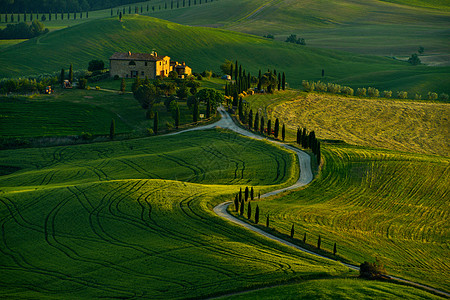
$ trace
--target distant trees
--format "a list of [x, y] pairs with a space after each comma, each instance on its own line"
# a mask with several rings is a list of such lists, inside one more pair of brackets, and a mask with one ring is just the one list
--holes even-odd
[[101, 60], [91, 60], [88, 65], [88, 71], [97, 71], [102, 70], [106, 67], [104, 67], [104, 62]]
[[363, 278], [372, 279], [376, 279], [380, 278], [387, 273], [386, 272], [386, 271], [380, 260], [377, 258], [375, 262], [373, 263], [365, 261], [365, 262], [360, 265], [360, 273], [359, 277]]
[[139, 103], [143, 109], [148, 109], [151, 111], [154, 104], [159, 95], [158, 89], [152, 84], [147, 84], [145, 85], [139, 85], [136, 90], [133, 94], [135, 98]]
[[302, 45], [306, 45], [305, 39], [303, 38], [297, 38], [297, 36], [293, 34], [292, 34], [284, 41], [286, 42]]
[[418, 54], [415, 53], [411, 55], [411, 56], [408, 60], [409, 63], [413, 65], [417, 65], [421, 64], [421, 61], [419, 57], [418, 58]]
[[29, 39], [49, 32], [49, 30], [45, 28], [44, 24], [37, 20], [33, 20], [29, 26], [27, 23], [9, 24], [2, 31], [0, 28], [0, 39]]

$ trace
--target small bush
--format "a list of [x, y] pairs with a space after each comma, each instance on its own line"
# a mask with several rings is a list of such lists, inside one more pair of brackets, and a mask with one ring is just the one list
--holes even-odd
[[152, 136], [150, 135], [154, 135], [154, 132], [152, 128], [147, 128], [146, 130], [146, 134]]
[[117, 75], [115, 75], [114, 78], [114, 80], [119, 80], [121, 78]]
[[341, 92], [342, 88], [340, 85], [331, 83], [328, 83], [327, 86], [327, 90], [330, 94], [331, 93], [337, 94]]
[[449, 95], [444, 93], [443, 93], [439, 95], [439, 99], [443, 101], [448, 101], [449, 99]]
[[392, 96], [392, 91], [383, 91], [382, 96], [382, 97], [387, 98], [391, 98]]
[[377, 258], [375, 263], [371, 263], [366, 261], [360, 265], [360, 273], [359, 277], [362, 278], [373, 279], [377, 279], [382, 278], [383, 275], [386, 275], [386, 271], [381, 263], [378, 258]]
[[366, 96], [367, 90], [364, 88], [358, 88], [356, 92], [356, 96], [358, 96], [362, 97]]
[[427, 94], [429, 100], [437, 100], [438, 96], [438, 94], [434, 92], [428, 92], [428, 96]]
[[320, 92], [327, 92], [327, 84], [324, 83], [320, 81], [319, 81], [315, 83], [315, 90], [316, 90]]
[[354, 94], [354, 90], [352, 88], [345, 86], [341, 89], [341, 92], [346, 95], [352, 96]]
[[315, 90], [315, 83], [313, 81], [309, 82], [310, 81], [303, 80], [302, 83], [304, 90], [308, 92], [311, 92]]
[[81, 134], [81, 138], [84, 140], [91, 140], [93, 139], [93, 135], [91, 133], [87, 132], [82, 132]]
[[402, 99], [406, 99], [407, 97], [408, 96], [406, 91], [401, 91], [397, 92], [397, 98]]
[[371, 87], [370, 86], [367, 90], [367, 93], [369, 97], [379, 97], [380, 94], [378, 89]]
[[98, 86], [96, 86], [96, 90], [100, 90], [100, 87]]

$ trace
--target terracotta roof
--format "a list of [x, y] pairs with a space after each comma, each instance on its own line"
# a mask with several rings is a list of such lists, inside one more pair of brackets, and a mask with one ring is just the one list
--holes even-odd
[[128, 53], [130, 52], [123, 53], [119, 52], [115, 52], [110, 58], [110, 60], [127, 60], [148, 61], [158, 61], [163, 60], [165, 56], [156, 56], [156, 57], [149, 53]]

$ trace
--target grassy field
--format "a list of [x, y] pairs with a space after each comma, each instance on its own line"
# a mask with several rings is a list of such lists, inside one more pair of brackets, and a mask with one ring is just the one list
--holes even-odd
[[0, 294], [4, 297], [49, 298], [138, 297], [157, 299], [197, 297], [291, 280], [353, 275], [345, 267], [284, 248], [229, 224], [214, 215], [211, 209], [213, 205], [227, 199], [242, 186], [258, 184], [258, 189], [266, 190], [289, 184], [298, 176], [294, 155], [268, 144], [239, 137], [232, 133], [217, 131], [191, 132], [178, 136], [165, 136], [118, 142], [63, 147], [1, 151], [0, 165], [17, 171], [0, 177], [0, 210], [2, 234], [0, 249], [2, 253], [0, 281], [2, 287]]
[[295, 134], [297, 127], [306, 127], [309, 131], [314, 130], [319, 139], [344, 141], [350, 144], [427, 154], [435, 154], [450, 157], [450, 145], [447, 138], [450, 134], [450, 105], [446, 103], [436, 103], [425, 101], [409, 101], [388, 99], [356, 98], [314, 93], [307, 94], [299, 91], [289, 91], [268, 95], [256, 95], [245, 98], [254, 110], [261, 108], [266, 115], [280, 118], [280, 122], [286, 124], [288, 130]]
[[309, 299], [313, 300], [318, 299], [373, 299], [398, 299], [402, 298], [411, 299], [442, 299], [441, 297], [430, 295], [430, 294], [410, 287], [398, 286], [394, 286], [390, 283], [358, 280], [350, 279], [323, 279], [319, 280], [312, 280], [296, 284], [281, 286], [255, 291], [233, 296], [221, 298], [222, 299], [279, 299]]
[[[121, 94], [113, 92], [91, 89], [93, 90], [62, 90], [58, 89], [56, 93], [49, 95], [36, 95], [29, 97], [22, 96], [14, 97], [0, 97], [0, 136], [5, 137], [24, 138], [48, 136], [57, 136], [80, 135], [85, 132], [95, 135], [109, 135], [111, 119], [115, 120], [117, 134], [129, 134], [142, 135], [146, 133], [148, 128], [153, 128], [153, 119], [145, 119], [146, 111], [140, 107], [137, 101], [132, 94]], [[174, 126], [174, 118], [171, 111], [169, 113], [162, 102], [154, 106], [154, 111], [158, 111], [159, 117], [159, 130], [164, 131], [168, 129], [167, 122]], [[186, 101], [179, 101], [180, 113], [180, 125], [192, 123], [192, 112], [187, 106]], [[120, 81], [107, 80], [93, 84], [108, 89], [120, 89]], [[127, 89], [131, 89], [132, 79], [127, 82]], [[203, 104], [199, 107], [201, 114], [205, 109]]]
[[262, 214], [270, 214], [273, 227], [285, 234], [289, 234], [292, 224], [295, 224], [296, 236], [299, 240], [303, 239], [303, 234], [307, 232], [307, 244], [316, 245], [319, 234], [322, 239], [322, 247], [332, 253], [333, 243], [337, 243], [339, 256], [358, 264], [365, 260], [373, 261], [375, 257], [381, 258], [390, 274], [398, 275], [420, 282], [444, 289], [448, 291], [450, 287], [447, 277], [443, 275], [450, 271], [446, 257], [450, 254], [448, 242], [450, 230], [447, 220], [450, 207], [448, 201], [449, 194], [448, 183], [450, 179], [450, 162], [448, 158], [339, 145], [324, 145], [322, 151], [325, 156], [325, 162], [319, 176], [308, 188], [289, 193], [285, 196], [259, 202]]
[[[425, 94], [429, 91], [444, 92], [449, 93], [449, 67], [412, 66], [404, 62], [373, 56], [364, 56], [342, 52], [315, 49], [228, 31], [206, 28], [184, 26], [148, 17], [134, 15], [125, 17], [124, 22], [119, 22], [115, 18], [96, 20], [51, 33], [42, 37], [9, 47], [2, 51], [0, 62], [3, 65], [0, 76], [15, 76], [58, 71], [72, 62], [75, 69], [85, 69], [91, 59], [101, 59], [105, 61], [116, 51], [148, 52], [155, 48], [162, 54], [166, 54], [179, 61], [186, 61], [197, 73], [209, 68], [220, 73], [219, 66], [225, 59], [238, 60], [249, 71], [256, 75], [260, 68], [264, 70], [268, 68], [286, 72], [288, 81], [291, 87], [300, 86], [302, 79], [321, 79], [321, 69], [325, 68], [327, 76], [325, 80], [348, 84], [354, 87], [365, 86], [374, 86], [381, 89], [407, 90], [412, 93], [417, 91]], [[38, 53], [45, 53], [45, 64], [42, 63], [43, 55]]]
[[[443, 274], [450, 272], [445, 258], [450, 254], [448, 242], [450, 229], [446, 222], [449, 209], [448, 205], [450, 172], [449, 145], [447, 141], [450, 125], [448, 120], [449, 104], [423, 101], [403, 101], [388, 99], [360, 99], [340, 97], [326, 94], [307, 93], [292, 90], [271, 95], [256, 95], [245, 98], [253, 109], [261, 108], [261, 113], [280, 118], [280, 123], [285, 123], [290, 133], [288, 137], [293, 139], [297, 126], [314, 130], [319, 139], [323, 139], [322, 152], [325, 156], [325, 162], [317, 179], [308, 188], [258, 203], [264, 214], [270, 213], [273, 227], [288, 236], [293, 223], [300, 241], [307, 232], [307, 244], [316, 245], [318, 234], [322, 237], [322, 247], [332, 253], [333, 243], [337, 243], [340, 257], [356, 263], [380, 257], [386, 265], [389, 273], [399, 275], [449, 290], [449, 282]], [[347, 145], [338, 140], [360, 146]], [[392, 149], [388, 150], [376, 149], [372, 147]]]

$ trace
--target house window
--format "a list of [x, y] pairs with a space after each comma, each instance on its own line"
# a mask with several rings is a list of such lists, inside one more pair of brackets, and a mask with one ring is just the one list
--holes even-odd
[[135, 60], [134, 62], [133, 60], [129, 62], [129, 65], [136, 65]]
[[143, 72], [142, 70], [141, 75], [144, 76], [144, 71]]
[[131, 78], [136, 78], [138, 74], [138, 72], [136, 71], [131, 71]]
[[148, 66], [148, 62], [145, 62], [145, 66]]

